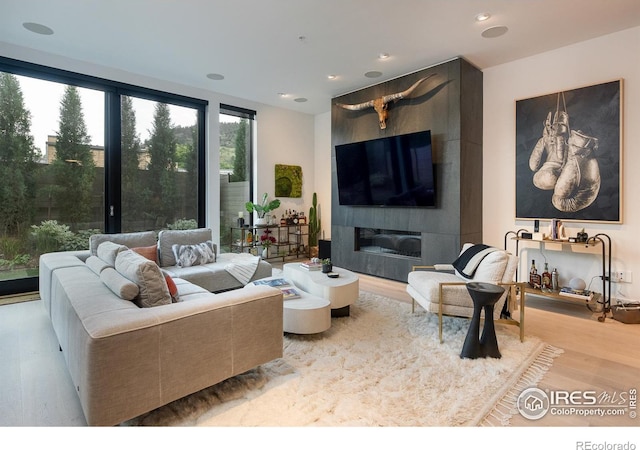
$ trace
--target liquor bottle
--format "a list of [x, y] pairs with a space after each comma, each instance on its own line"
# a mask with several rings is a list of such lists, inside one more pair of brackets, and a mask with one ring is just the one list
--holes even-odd
[[541, 284], [543, 289], [550, 290], [552, 285], [551, 274], [548, 270], [548, 264], [546, 261], [544, 267], [544, 271], [542, 274], [542, 282]]
[[529, 283], [531, 287], [535, 289], [535, 288], [539, 289], [541, 286], [541, 276], [537, 273], [537, 269], [535, 265], [535, 260], [532, 260], [530, 271]]
[[559, 289], [559, 282], [557, 268], [554, 268], [551, 275], [552, 283], [552, 290], [554, 291], [558, 291]]

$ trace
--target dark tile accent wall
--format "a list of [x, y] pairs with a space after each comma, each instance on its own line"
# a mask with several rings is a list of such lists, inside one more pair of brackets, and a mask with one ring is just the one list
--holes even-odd
[[[420, 232], [422, 237], [421, 264], [447, 263], [455, 260], [464, 242], [481, 242], [482, 236], [482, 72], [463, 59], [454, 60], [335, 98], [332, 103], [332, 208], [331, 257], [335, 265], [355, 271], [404, 282], [416, 259], [393, 255], [376, 254], [355, 251], [355, 228], [366, 227]], [[437, 193], [437, 208], [348, 207], [339, 205], [335, 163], [335, 145], [415, 132], [431, 129]], [[408, 98], [388, 105], [387, 129], [380, 130], [377, 114], [372, 108], [360, 111], [351, 111], [340, 108], [335, 103], [355, 104], [405, 90], [420, 78], [434, 73], [436, 75], [420, 85]]]

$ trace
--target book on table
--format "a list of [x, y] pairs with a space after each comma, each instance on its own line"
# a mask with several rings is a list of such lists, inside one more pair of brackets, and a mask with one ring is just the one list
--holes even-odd
[[321, 270], [322, 266], [322, 263], [318, 262], [314, 262], [309, 260], [310, 261], [305, 261], [300, 263], [300, 267], [301, 267], [307, 270]]
[[283, 300], [287, 300], [291, 299], [300, 298], [300, 294], [299, 293], [296, 289], [292, 288], [290, 288], [282, 287], [281, 290], [283, 294]]
[[273, 287], [288, 286], [291, 284], [285, 279], [283, 278], [273, 278], [275, 279], [258, 280], [254, 281], [254, 285], [265, 285]]
[[579, 291], [575, 290], [570, 287], [562, 287], [560, 291], [559, 290], [559, 295], [574, 298], [586, 300], [590, 300], [593, 298], [594, 294], [591, 290], [583, 290]]

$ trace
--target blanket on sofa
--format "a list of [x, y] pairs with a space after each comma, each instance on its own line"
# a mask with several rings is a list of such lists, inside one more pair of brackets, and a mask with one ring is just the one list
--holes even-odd
[[464, 277], [468, 279], [472, 279], [478, 266], [485, 256], [500, 249], [483, 244], [475, 244], [464, 251], [453, 263], [454, 268]]
[[256, 271], [261, 258], [247, 253], [241, 253], [239, 254], [235, 254], [231, 262], [224, 267], [226, 271], [240, 282], [243, 286], [249, 283]]

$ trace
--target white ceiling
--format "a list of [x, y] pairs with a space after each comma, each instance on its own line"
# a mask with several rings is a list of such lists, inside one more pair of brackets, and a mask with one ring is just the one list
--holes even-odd
[[[329, 111], [332, 97], [409, 73], [461, 56], [479, 68], [483, 69], [607, 34], [640, 25], [640, 0], [253, 0], [0, 0], [0, 50], [3, 42], [97, 64], [311, 114]], [[47, 25], [55, 32], [51, 35], [38, 35], [23, 28], [25, 21]], [[508, 32], [500, 37], [482, 38], [481, 31], [494, 26], [507, 26]], [[477, 24], [473, 18], [480, 12], [490, 12], [492, 18]], [[382, 76], [373, 79], [363, 76], [368, 71], [382, 71]], [[223, 74], [225, 79], [216, 81], [205, 77], [210, 73]], [[391, 56], [383, 61], [376, 59], [383, 51]], [[326, 78], [331, 74], [338, 76], [334, 81]], [[550, 66], [550, 71], [563, 69]], [[306, 102], [294, 101], [306, 97]]]

